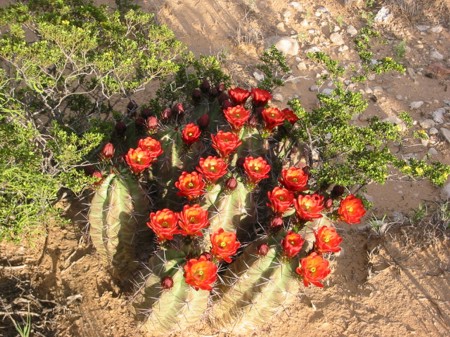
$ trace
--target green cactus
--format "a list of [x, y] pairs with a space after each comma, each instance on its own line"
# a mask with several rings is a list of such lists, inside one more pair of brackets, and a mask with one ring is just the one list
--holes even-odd
[[273, 238], [268, 241], [269, 249], [266, 255], [258, 255], [258, 247], [262, 242], [255, 242], [245, 248], [244, 252], [227, 270], [223, 276], [223, 283], [219, 290], [218, 299], [214, 305], [212, 315], [213, 324], [219, 327], [224, 327], [233, 332], [243, 334], [264, 324], [285, 305], [294, 298], [299, 286], [299, 280], [293, 277], [295, 268], [298, 264], [297, 260], [284, 258], [278, 241]]
[[[209, 291], [203, 290], [196, 290], [185, 282], [183, 275], [183, 266], [186, 260], [184, 255], [180, 252], [171, 248], [170, 250], [163, 250], [151, 257], [149, 264], [149, 268], [150, 274], [135, 299], [133, 306], [138, 319], [145, 320], [141, 327], [141, 331], [149, 336], [165, 336], [175, 330], [182, 330], [191, 325], [199, 321], [202, 317], [208, 305]], [[170, 289], [164, 289], [162, 282], [165, 277], [170, 277], [173, 284]]]
[[93, 197], [89, 214], [90, 232], [93, 244], [102, 258], [107, 264], [111, 264], [119, 274], [119, 275], [134, 270], [137, 265], [135, 253], [135, 237], [138, 230], [145, 224], [145, 220], [148, 213], [148, 208], [145, 194], [134, 177], [126, 175], [118, 175], [113, 173], [107, 176]]

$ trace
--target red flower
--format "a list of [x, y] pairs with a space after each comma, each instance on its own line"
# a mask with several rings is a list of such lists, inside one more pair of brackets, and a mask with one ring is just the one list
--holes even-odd
[[268, 192], [269, 203], [267, 205], [272, 208], [275, 213], [281, 214], [291, 207], [293, 203], [294, 196], [292, 192], [284, 188], [279, 187], [275, 187], [273, 190]]
[[110, 159], [114, 156], [115, 150], [114, 145], [111, 143], [107, 143], [103, 148], [101, 152], [101, 157], [106, 160], [106, 159]]
[[196, 204], [192, 206], [188, 205], [184, 205], [183, 211], [179, 213], [179, 225], [183, 231], [182, 230], [181, 234], [191, 236], [203, 236], [200, 230], [209, 226], [208, 215], [208, 211], [203, 209], [200, 205]]
[[138, 143], [138, 147], [149, 152], [153, 162], [153, 160], [154, 160], [163, 153], [163, 151], [161, 147], [161, 143], [157, 140], [152, 138], [153, 137], [147, 137], [143, 139], [140, 139]]
[[211, 135], [213, 148], [219, 153], [221, 157], [226, 158], [231, 153], [235, 151], [242, 143], [237, 135], [231, 132], [226, 132], [220, 131], [215, 135]]
[[356, 224], [360, 223], [361, 218], [365, 215], [366, 211], [362, 202], [360, 199], [351, 194], [346, 197], [346, 198], [342, 200], [339, 207], [338, 212], [340, 219], [350, 224]]
[[318, 253], [333, 253], [338, 252], [342, 249], [339, 246], [343, 239], [338, 235], [335, 228], [326, 226], [321, 226], [317, 232], [314, 232], [315, 238], [315, 246]]
[[302, 219], [308, 221], [318, 218], [320, 218], [323, 216], [320, 212], [324, 209], [324, 197], [318, 194], [314, 194], [310, 195], [299, 195], [297, 199], [294, 199], [295, 209], [296, 207], [297, 215]]
[[285, 119], [285, 117], [284, 113], [277, 108], [275, 107], [270, 107], [262, 110], [262, 117], [265, 123], [266, 128], [270, 131], [274, 129], [276, 127], [283, 124]]
[[146, 150], [139, 147], [136, 149], [129, 149], [128, 153], [125, 155], [125, 159], [130, 168], [133, 172], [133, 173], [138, 174], [142, 172], [147, 168], [149, 167], [153, 158], [152, 159], [151, 153], [147, 150]]
[[214, 183], [224, 175], [227, 173], [227, 168], [228, 166], [223, 159], [213, 156], [209, 156], [206, 158], [201, 158], [199, 162], [199, 166], [195, 169], [201, 173], [202, 173], [205, 178], [206, 179], [211, 182]]
[[281, 242], [281, 243], [284, 253], [287, 257], [291, 258], [297, 255], [300, 251], [304, 243], [304, 240], [301, 235], [291, 231], [289, 231], [286, 236]]
[[196, 197], [200, 196], [205, 193], [204, 189], [205, 183], [202, 179], [202, 175], [195, 172], [189, 173], [184, 171], [179, 178], [175, 185], [179, 190], [178, 195], [187, 197], [190, 200]]
[[95, 171], [92, 173], [92, 177], [95, 178], [94, 186], [97, 186], [101, 184], [103, 180], [103, 174], [99, 171]]
[[204, 256], [200, 256], [199, 259], [190, 259], [184, 267], [184, 274], [185, 282], [190, 285], [194, 287], [196, 290], [201, 289], [211, 291], [213, 285], [217, 278], [217, 272], [218, 268], [214, 263], [210, 261]]
[[180, 232], [177, 226], [178, 221], [178, 217], [176, 213], [168, 209], [165, 209], [150, 213], [150, 220], [146, 225], [153, 230], [157, 236], [159, 241], [169, 240], [173, 240], [173, 235], [181, 233]]
[[182, 132], [182, 139], [185, 144], [190, 145], [198, 141], [200, 137], [201, 133], [200, 129], [197, 124], [191, 123], [186, 125]]
[[295, 124], [299, 119], [295, 113], [291, 110], [287, 108], [286, 108], [281, 111], [284, 115], [285, 120], [292, 124]]
[[290, 168], [282, 170], [281, 178], [279, 179], [280, 183], [284, 185], [288, 189], [294, 192], [300, 192], [306, 189], [307, 184], [308, 180], [308, 176], [302, 168], [290, 167]]
[[266, 105], [269, 100], [272, 99], [272, 95], [267, 91], [262, 89], [256, 88], [252, 88], [251, 92], [252, 100], [254, 106], [262, 106]]
[[231, 256], [235, 254], [240, 245], [239, 241], [237, 241], [235, 232], [226, 232], [221, 228], [211, 235], [211, 242], [212, 246], [211, 250], [211, 254], [215, 256], [215, 257], [228, 263], [232, 262]]
[[250, 95], [250, 92], [246, 90], [239, 87], [237, 87], [233, 89], [229, 89], [228, 92], [229, 96], [235, 104], [240, 105], [246, 104], [245, 103], [246, 101]]
[[320, 255], [314, 252], [305, 258], [301, 259], [300, 264], [298, 268], [296, 268], [296, 273], [302, 276], [305, 287], [308, 287], [310, 283], [322, 289], [323, 285], [320, 281], [322, 281], [331, 271], [329, 268], [329, 262]]
[[232, 107], [225, 108], [223, 112], [225, 116], [226, 119], [234, 129], [238, 130], [242, 128], [242, 127], [247, 121], [250, 117], [250, 111], [245, 109], [243, 106], [239, 105]]
[[270, 165], [261, 157], [256, 158], [250, 157], [245, 157], [244, 167], [245, 171], [251, 183], [256, 184], [260, 181], [270, 176], [268, 174], [271, 169]]

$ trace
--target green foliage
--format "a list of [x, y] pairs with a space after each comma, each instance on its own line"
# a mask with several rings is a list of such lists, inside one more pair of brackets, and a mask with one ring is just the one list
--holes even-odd
[[256, 68], [260, 70], [264, 75], [264, 79], [258, 83], [258, 87], [266, 90], [271, 91], [275, 88], [283, 85], [285, 75], [290, 72], [290, 69], [283, 54], [274, 46], [271, 46], [269, 49], [265, 50], [260, 58], [262, 63], [257, 65]]
[[316, 52], [314, 53], [309, 53], [308, 52], [307, 57], [315, 61], [324, 65], [332, 76], [335, 78], [343, 75], [344, 73], [344, 68], [341, 66], [339, 64], [336, 60], [330, 59], [332, 58], [323, 52]]

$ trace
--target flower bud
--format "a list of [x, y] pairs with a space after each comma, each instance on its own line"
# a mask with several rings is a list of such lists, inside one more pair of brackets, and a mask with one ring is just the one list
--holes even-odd
[[95, 183], [93, 184], [96, 185], [100, 185], [103, 179], [103, 176], [101, 172], [99, 171], [95, 171], [92, 175], [92, 177], [96, 179]]
[[216, 85], [216, 89], [218, 93], [221, 93], [225, 91], [226, 90], [225, 85], [224, 83], [218, 83], [220, 84]]
[[197, 125], [203, 130], [207, 129], [209, 125], [210, 119], [208, 114], [206, 112], [205, 114], [201, 116], [201, 117], [197, 119]]
[[144, 108], [141, 112], [140, 116], [145, 119], [148, 119], [152, 114], [152, 110], [149, 108]]
[[171, 289], [173, 286], [173, 282], [174, 284], [172, 277], [168, 276], [165, 276], [161, 281], [161, 286], [162, 288], [168, 290], [166, 289]]
[[206, 79], [204, 79], [200, 86], [200, 90], [204, 93], [207, 94], [210, 90], [211, 86], [210, 82]]
[[138, 105], [134, 100], [132, 100], [128, 103], [127, 107], [127, 111], [130, 116], [136, 115], [135, 114], [137, 110], [138, 106]]
[[137, 129], [144, 129], [146, 125], [146, 120], [142, 117], [137, 117], [135, 120], [135, 125]]
[[225, 101], [229, 100], [229, 97], [227, 93], [223, 92], [219, 95], [218, 100], [221, 105], [224, 101]]
[[230, 177], [226, 182], [226, 188], [230, 190], [234, 190], [237, 186], [237, 181], [234, 177]]
[[115, 130], [117, 135], [121, 137], [125, 135], [127, 127], [125, 123], [122, 121], [118, 121], [115, 126]]
[[281, 228], [282, 225], [283, 227], [283, 219], [280, 217], [276, 217], [271, 221], [270, 226], [273, 229], [277, 229]]
[[166, 110], [165, 108], [161, 114], [161, 118], [165, 120], [170, 119], [172, 115], [172, 110], [170, 108], [166, 108]]
[[331, 198], [335, 199], [343, 195], [345, 191], [345, 187], [340, 185], [335, 185], [332, 190], [331, 193]]
[[333, 205], [333, 199], [329, 198], [331, 199], [327, 199], [325, 203], [325, 208], [329, 208], [328, 209], [332, 207]]
[[202, 256], [206, 258], [206, 260], [211, 261], [212, 259], [212, 254], [208, 252], [205, 252], [201, 254], [200, 257], [202, 257]]
[[194, 89], [191, 96], [194, 103], [198, 103], [200, 102], [202, 97], [202, 93], [200, 89], [196, 88], [197, 89]]
[[175, 103], [172, 108], [172, 113], [176, 115], [181, 115], [185, 112], [184, 107], [182, 103]]
[[209, 92], [209, 94], [210, 98], [214, 98], [219, 94], [216, 88], [211, 88]]
[[243, 157], [239, 157], [236, 162], [236, 167], [238, 167], [242, 168], [245, 162], [245, 158]]
[[155, 130], [158, 126], [158, 120], [155, 116], [152, 116], [148, 117], [146, 122], [147, 124], [148, 129], [153, 130]]
[[234, 106], [232, 102], [230, 100], [226, 100], [222, 102], [222, 108], [224, 109], [228, 109], [226, 108], [232, 107]]
[[249, 125], [249, 126], [253, 127], [257, 127], [259, 123], [257, 117], [255, 115], [251, 115], [251, 116], [248, 123]]
[[266, 243], [264, 243], [260, 244], [257, 248], [257, 254], [261, 256], [266, 256], [270, 248], [269, 247]]
[[111, 143], [107, 143], [103, 148], [101, 152], [101, 157], [104, 159], [110, 159], [114, 156], [115, 150], [114, 145]]

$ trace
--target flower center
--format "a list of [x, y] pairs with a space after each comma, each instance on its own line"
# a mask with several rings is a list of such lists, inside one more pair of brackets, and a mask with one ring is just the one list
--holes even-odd
[[274, 118], [275, 116], [275, 114], [273, 113], [271, 113], [271, 117]]
[[202, 270], [200, 270], [196, 273], [200, 276], [203, 276], [204, 275], [204, 271]]
[[324, 242], [327, 243], [330, 241], [330, 237], [329, 236], [325, 236], [323, 239]]
[[295, 246], [295, 242], [296, 241], [292, 240], [288, 242], [293, 246]]
[[227, 244], [225, 244], [227, 243], [223, 241], [218, 245], [222, 248], [225, 248]]
[[316, 268], [315, 267], [311, 267], [313, 268], [310, 268], [311, 273], [315, 273], [316, 272]]
[[191, 133], [190, 131], [188, 134], [189, 137], [192, 137], [193, 135], [192, 131]]
[[161, 225], [162, 227], [167, 228], [169, 225], [167, 221], [163, 221]]
[[210, 165], [210, 170], [211, 172], [215, 172], [216, 170], [215, 166], [213, 164], [211, 167]]
[[282, 201], [286, 200], [285, 199], [283, 196], [279, 196], [279, 200]]
[[299, 179], [295, 177], [291, 180], [294, 182], [297, 182], [298, 180]]
[[240, 114], [238, 112], [237, 114], [236, 112], [235, 117], [240, 118]]
[[196, 222], [196, 218], [192, 216], [191, 218], [190, 216], [189, 222], [191, 223], [195, 223]]
[[194, 186], [195, 185], [191, 182], [190, 182], [187, 184], [188, 188], [193, 188]]

